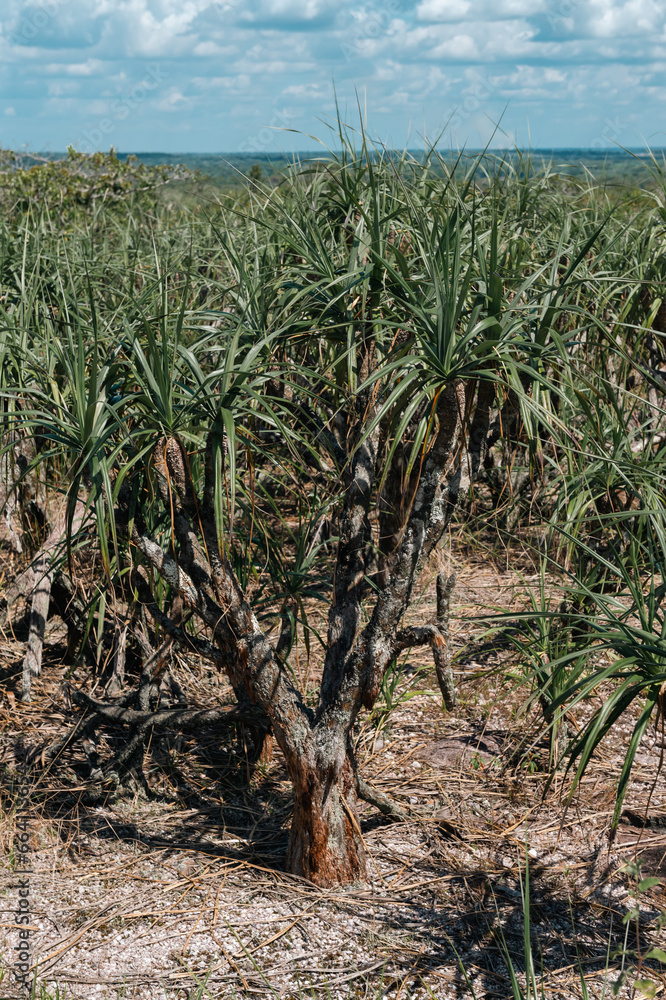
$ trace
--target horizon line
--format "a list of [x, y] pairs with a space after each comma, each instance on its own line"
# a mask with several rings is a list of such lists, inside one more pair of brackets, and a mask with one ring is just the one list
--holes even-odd
[[[486, 153], [491, 154], [504, 154], [514, 152], [537, 154], [571, 153], [592, 155], [637, 156], [648, 157], [655, 153], [666, 153], [666, 146], [654, 147], [609, 147], [599, 148], [580, 146], [532, 147], [509, 146], [492, 148], [484, 147], [467, 147], [457, 150], [449, 148], [435, 147], [427, 152], [447, 153], [458, 155]], [[322, 150], [318, 149], [286, 151], [271, 150], [183, 151], [170, 152], [163, 150], [129, 150], [121, 151], [114, 147], [107, 150], [98, 150], [94, 152], [109, 152], [113, 149], [117, 156], [199, 156], [223, 158], [232, 156], [255, 157], [267, 158], [272, 157], [295, 157], [315, 155], [329, 157], [342, 150]], [[0, 147], [3, 152], [10, 152], [24, 156], [67, 156], [67, 150], [31, 150]], [[383, 147], [384, 152], [423, 153], [427, 151], [418, 147], [396, 147]]]

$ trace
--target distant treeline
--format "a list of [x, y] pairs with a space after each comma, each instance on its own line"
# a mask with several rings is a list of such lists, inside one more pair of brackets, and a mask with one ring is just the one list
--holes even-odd
[[[514, 171], [521, 164], [526, 167], [529, 159], [530, 169], [539, 172], [547, 170], [553, 173], [580, 177], [589, 171], [597, 180], [641, 184], [647, 184], [651, 178], [645, 164], [654, 156], [660, 163], [664, 161], [665, 150], [581, 149], [572, 148], [553, 150], [533, 150], [529, 156], [522, 151], [510, 150], [487, 151], [475, 150], [454, 151], [438, 148], [436, 155], [420, 150], [409, 150], [406, 156], [421, 164], [429, 157], [433, 172], [440, 174], [445, 166], [452, 166], [460, 156], [466, 161], [482, 157], [484, 168], [491, 174], [501, 171], [503, 163], [509, 163]], [[331, 158], [326, 150], [314, 151], [310, 150], [287, 154], [271, 152], [199, 154], [136, 153], [137, 159], [149, 166], [164, 164], [171, 165], [180, 164], [222, 183], [237, 183], [257, 164], [266, 178], [298, 165], [316, 166]], [[399, 159], [405, 155], [403, 151], [383, 151], [381, 155]]]
[[[647, 150], [601, 149], [537, 149], [527, 153], [516, 150], [449, 150], [441, 148], [435, 152], [419, 150], [376, 152], [372, 155], [398, 160], [404, 157], [421, 164], [428, 158], [433, 172], [440, 174], [460, 158], [466, 161], [479, 159], [482, 170], [492, 175], [502, 172], [504, 165], [509, 165], [512, 172], [524, 170], [579, 177], [589, 173], [596, 179], [612, 183], [649, 184], [650, 175], [646, 167], [654, 158], [661, 164], [666, 163], [664, 149]], [[181, 165], [224, 186], [235, 186], [243, 183], [253, 167], [261, 167], [261, 177], [267, 180], [295, 167], [324, 165], [332, 156], [325, 150], [289, 153], [265, 152], [220, 153], [172, 153], [156, 152], [116, 153], [121, 161], [133, 156], [148, 167]], [[11, 153], [0, 151], [0, 160], [12, 155], [12, 168], [28, 168], [44, 161], [66, 159], [66, 152]]]

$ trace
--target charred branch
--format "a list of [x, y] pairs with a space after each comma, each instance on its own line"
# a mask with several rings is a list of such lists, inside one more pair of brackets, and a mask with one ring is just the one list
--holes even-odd
[[433, 652], [438, 681], [446, 709], [451, 712], [457, 701], [453, 671], [450, 665], [449, 648], [449, 635], [450, 601], [456, 582], [455, 574], [448, 576], [444, 573], [440, 573], [437, 578], [437, 625], [444, 644], [438, 646], [437, 653]]

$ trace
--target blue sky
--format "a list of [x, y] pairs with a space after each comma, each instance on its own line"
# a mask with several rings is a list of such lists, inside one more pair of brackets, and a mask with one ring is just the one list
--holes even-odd
[[84, 150], [114, 146], [122, 151], [209, 152], [244, 150], [250, 152], [316, 148], [310, 135], [331, 138], [324, 123], [335, 116], [335, 92], [346, 120], [358, 122], [357, 95], [366, 109], [369, 132], [394, 145], [417, 147], [443, 130], [443, 144], [476, 148], [494, 136], [494, 146], [614, 148], [614, 144], [666, 146], [666, 0], [349, 0], [2, 0], [0, 11], [0, 147], [62, 150], [70, 143]]

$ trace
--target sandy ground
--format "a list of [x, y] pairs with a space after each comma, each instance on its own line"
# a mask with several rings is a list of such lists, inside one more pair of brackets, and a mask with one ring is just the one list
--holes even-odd
[[[361, 823], [368, 856], [368, 883], [324, 892], [281, 871], [290, 817], [289, 787], [279, 753], [247, 780], [237, 742], [220, 745], [220, 734], [185, 735], [155, 742], [145, 760], [152, 796], [87, 802], [80, 750], [64, 756], [53, 772], [31, 774], [29, 832], [31, 957], [47, 995], [71, 998], [318, 997], [435, 998], [512, 997], [505, 946], [520, 977], [525, 972], [524, 899], [529, 865], [530, 933], [537, 978], [547, 997], [581, 997], [583, 975], [591, 997], [607, 996], [626, 952], [666, 946], [664, 885], [652, 885], [639, 895], [639, 921], [621, 922], [635, 902], [635, 879], [621, 868], [634, 857], [642, 858], [642, 874], [666, 877], [666, 778], [657, 772], [662, 735], [651, 730], [641, 745], [619, 835], [611, 850], [607, 835], [622, 755], [631, 731], [630, 719], [608, 739], [568, 808], [563, 800], [571, 779], [559, 772], [546, 793], [548, 747], [540, 736], [537, 714], [521, 712], [529, 691], [508, 676], [507, 650], [477, 647], [456, 662], [459, 704], [451, 714], [444, 713], [432, 670], [421, 652], [409, 658], [391, 713], [365, 721], [357, 734], [363, 776], [398, 800], [410, 814], [409, 822], [391, 822], [364, 803]], [[12, 851], [14, 764], [26, 747], [41, 746], [64, 731], [75, 717], [64, 697], [63, 633], [57, 621], [51, 623], [43, 673], [30, 706], [17, 701], [19, 678], [6, 680], [1, 691], [2, 821], [0, 952], [4, 964], [0, 1000], [21, 996], [11, 973], [19, 883]], [[457, 650], [481, 631], [475, 617], [488, 606], [516, 607], [529, 578], [497, 568], [490, 561], [471, 563], [455, 558], [459, 579], [453, 602], [452, 641]], [[229, 697], [224, 682], [178, 657], [173, 669], [192, 702], [208, 707]], [[434, 575], [411, 613], [414, 621], [432, 620], [434, 613]], [[20, 667], [21, 643], [8, 634], [0, 647], [4, 668]], [[665, 967], [650, 961], [646, 967], [658, 993], [666, 984]], [[649, 827], [641, 825], [650, 794]]]

